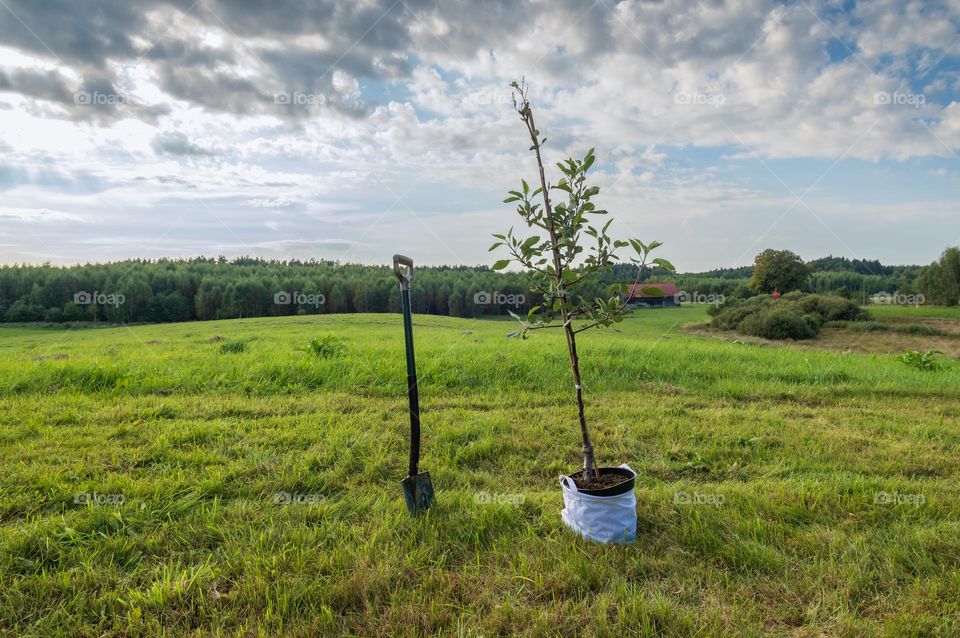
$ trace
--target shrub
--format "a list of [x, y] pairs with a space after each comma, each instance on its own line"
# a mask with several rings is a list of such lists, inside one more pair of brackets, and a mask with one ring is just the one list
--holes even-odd
[[35, 322], [42, 321], [44, 317], [44, 307], [33, 304], [29, 304], [23, 301], [17, 301], [10, 306], [6, 314], [6, 321], [19, 323], [22, 322]]
[[914, 350], [909, 350], [898, 356], [898, 359], [905, 364], [920, 370], [935, 370], [940, 367], [940, 363], [935, 356], [943, 354], [941, 351], [931, 350], [924, 353]]
[[307, 351], [321, 358], [331, 358], [339, 356], [345, 352], [346, 346], [341, 340], [334, 336], [329, 334], [311, 339], [308, 345]]
[[782, 296], [781, 301], [799, 304], [804, 313], [816, 314], [822, 317], [824, 321], [862, 321], [870, 318], [869, 313], [853, 302], [842, 297], [799, 293], [795, 292]]
[[820, 323], [819, 318], [811, 314], [801, 315], [796, 308], [772, 306], [748, 316], [740, 323], [740, 332], [749, 335], [778, 340], [791, 339], [799, 340], [813, 338], [818, 334]]
[[50, 323], [60, 323], [64, 321], [64, 314], [62, 310], [58, 307], [53, 307], [45, 311], [44, 317], [44, 321]]
[[855, 329], [869, 330], [873, 327], [854, 328], [852, 322], [866, 322], [871, 318], [868, 313], [851, 301], [839, 297], [793, 292], [775, 300], [767, 295], [760, 295], [746, 299], [729, 299], [724, 303], [708, 310], [714, 327], [729, 330], [735, 330], [745, 334], [772, 339], [806, 339], [815, 337], [822, 326], [830, 322]]
[[759, 312], [774, 302], [769, 296], [761, 295], [745, 299], [728, 299], [723, 303], [709, 308], [708, 312], [713, 318], [711, 324], [715, 327], [728, 330], [736, 330], [744, 319], [748, 316]]

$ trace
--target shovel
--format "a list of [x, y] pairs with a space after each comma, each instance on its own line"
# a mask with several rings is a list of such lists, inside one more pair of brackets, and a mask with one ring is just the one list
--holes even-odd
[[411, 514], [416, 514], [428, 508], [433, 500], [434, 492], [429, 472], [418, 472], [420, 449], [420, 420], [417, 381], [414, 353], [410, 291], [410, 285], [413, 274], [413, 262], [411, 258], [401, 255], [393, 255], [393, 271], [400, 283], [407, 369], [407, 381], [410, 417], [411, 441], [408, 475], [401, 482], [407, 507]]

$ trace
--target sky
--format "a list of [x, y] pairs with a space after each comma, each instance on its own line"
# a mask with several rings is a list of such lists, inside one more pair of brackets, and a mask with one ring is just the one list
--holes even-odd
[[0, 0], [0, 263], [87, 263], [136, 257], [253, 256], [384, 264], [398, 251], [423, 264], [492, 264], [490, 234], [526, 229], [504, 196], [537, 173], [525, 129], [512, 105], [509, 82], [526, 77], [553, 181], [559, 180], [554, 162], [597, 149], [592, 179], [601, 190], [596, 202], [614, 217], [613, 235], [663, 241], [660, 253], [685, 272], [744, 265], [765, 248], [790, 249], [808, 260], [830, 254], [899, 264], [932, 262], [945, 247], [960, 244], [960, 0], [842, 2], [738, 0], [583, 1], [257, 0]]

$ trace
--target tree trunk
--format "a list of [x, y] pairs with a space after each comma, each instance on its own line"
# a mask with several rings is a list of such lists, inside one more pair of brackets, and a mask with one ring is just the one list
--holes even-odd
[[572, 370], [576, 391], [576, 395], [580, 428], [583, 447], [583, 477], [589, 484], [591, 469], [596, 477], [599, 473], [596, 468], [592, 443], [585, 417], [581, 377], [579, 369], [579, 362], [574, 331], [572, 325], [566, 323], [565, 330]]

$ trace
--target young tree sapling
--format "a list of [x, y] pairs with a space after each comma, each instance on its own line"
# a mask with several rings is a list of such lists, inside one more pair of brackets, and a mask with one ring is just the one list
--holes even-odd
[[[661, 243], [656, 241], [645, 243], [637, 239], [613, 240], [608, 234], [612, 218], [599, 228], [589, 223], [588, 215], [606, 215], [607, 211], [596, 208], [592, 200], [599, 192], [599, 187], [587, 185], [586, 174], [595, 161], [594, 149], [590, 149], [582, 160], [571, 158], [557, 164], [562, 176], [555, 185], [547, 181], [541, 150], [547, 140], [540, 135], [528, 97], [528, 86], [522, 81], [512, 83], [514, 107], [526, 127], [537, 164], [539, 186], [533, 189], [522, 179], [520, 190], [510, 192], [504, 203], [517, 202], [517, 212], [529, 228], [545, 231], [546, 236], [533, 235], [523, 238], [515, 236], [512, 228], [505, 234], [494, 235], [497, 240], [490, 248], [490, 252], [504, 246], [511, 256], [495, 263], [492, 268], [500, 271], [514, 261], [527, 270], [531, 291], [543, 297], [543, 305], [533, 307], [524, 319], [511, 312], [521, 325], [512, 335], [526, 339], [531, 332], [542, 329], [557, 328], [564, 330], [576, 395], [583, 456], [583, 485], [588, 486], [599, 477], [593, 445], [584, 412], [583, 389], [576, 339], [577, 335], [595, 327], [607, 327], [621, 321], [628, 310], [625, 284], [615, 284], [609, 288], [610, 298], [586, 299], [577, 294], [578, 288], [601, 273], [610, 272], [619, 259], [614, 251], [629, 247], [637, 254], [629, 260], [638, 265], [635, 286], [639, 283], [651, 254]], [[669, 272], [675, 272], [671, 263], [656, 257], [650, 262]], [[551, 202], [551, 191], [559, 191], [562, 201]], [[588, 250], [584, 234], [594, 238]]]

